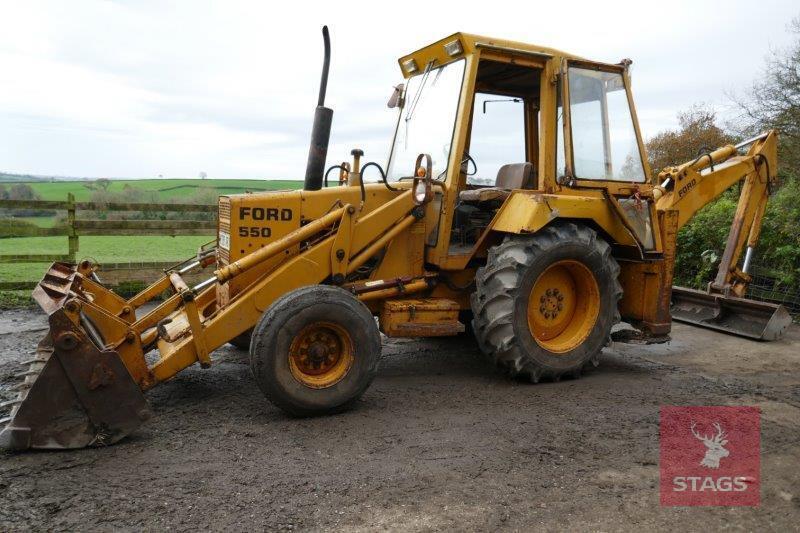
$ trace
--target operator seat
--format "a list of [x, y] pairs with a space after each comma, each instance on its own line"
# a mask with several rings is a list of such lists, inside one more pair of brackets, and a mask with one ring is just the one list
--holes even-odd
[[535, 177], [533, 164], [526, 162], [525, 163], [505, 164], [498, 171], [494, 187], [488, 187], [461, 191], [459, 194], [459, 200], [468, 203], [477, 203], [495, 200], [505, 200], [514, 189], [530, 189], [534, 188]]

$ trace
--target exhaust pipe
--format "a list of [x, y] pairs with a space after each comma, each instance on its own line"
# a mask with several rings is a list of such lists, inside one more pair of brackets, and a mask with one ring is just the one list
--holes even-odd
[[332, 124], [333, 110], [324, 106], [330, 61], [330, 43], [328, 27], [324, 25], [322, 31], [324, 43], [324, 59], [317, 107], [315, 111], [304, 183], [304, 190], [319, 190], [322, 186], [325, 165]]

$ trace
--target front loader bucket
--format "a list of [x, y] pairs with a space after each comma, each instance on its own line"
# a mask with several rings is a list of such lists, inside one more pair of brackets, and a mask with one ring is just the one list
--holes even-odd
[[672, 294], [671, 314], [674, 320], [758, 340], [770, 341], [779, 339], [792, 321], [787, 309], [781, 305], [741, 298], [712, 294], [702, 291], [680, 287], [673, 287]]
[[49, 316], [50, 331], [40, 343], [33, 359], [27, 362], [28, 369], [18, 374], [25, 379], [17, 385], [17, 398], [3, 405], [11, 408], [9, 415], [0, 422], [0, 449], [23, 450], [32, 448], [61, 449], [112, 444], [136, 429], [150, 414], [145, 398], [116, 351], [106, 346], [98, 330], [81, 310], [75, 299], [92, 297], [80, 289], [80, 277], [70, 265], [55, 263], [32, 295]]

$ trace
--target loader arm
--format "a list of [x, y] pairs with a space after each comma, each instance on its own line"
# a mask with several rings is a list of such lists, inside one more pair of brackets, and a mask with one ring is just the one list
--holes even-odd
[[[23, 374], [16, 398], [2, 405], [12, 408], [8, 417], [0, 419], [0, 448], [21, 450], [31, 448], [68, 448], [112, 444], [134, 430], [151, 415], [142, 392], [198, 361], [204, 368], [212, 365], [211, 353], [237, 335], [251, 329], [274, 301], [292, 289], [326, 282], [343, 286], [346, 277], [423, 219], [425, 211], [406, 188], [384, 204], [362, 216], [359, 208], [340, 201], [327, 213], [233, 263], [220, 266], [209, 279], [191, 288], [181, 276], [193, 268], [205, 266], [202, 257], [170, 272], [133, 298], [125, 300], [91, 279], [96, 267], [85, 261], [78, 266], [55, 262], [32, 295], [49, 316], [50, 330]], [[260, 277], [224, 305], [218, 305], [215, 298], [219, 285], [278, 257], [282, 258], [280, 264]], [[399, 291], [412, 292], [429, 288], [429, 278], [411, 273], [402, 279]], [[136, 310], [169, 288], [175, 294], [150, 311], [136, 317]], [[360, 299], [369, 299], [371, 290], [398, 291], [388, 282], [353, 293]], [[158, 347], [158, 359], [150, 363], [144, 355]]]
[[[174, 342], [162, 338], [157, 342], [161, 358], [151, 369], [155, 384], [170, 378], [181, 370], [203, 359], [204, 351], [210, 352], [229, 341], [232, 337], [253, 327], [266, 309], [279, 297], [294, 288], [320, 283], [334, 274], [337, 261], [332, 261], [334, 243], [343, 241], [344, 272], [351, 272], [418, 219], [412, 212], [415, 206], [410, 189], [352, 224], [340, 221], [349, 220], [357, 211], [349, 205], [329, 213], [330, 222], [320, 218], [320, 225], [324, 226], [336, 220], [340, 222], [335, 232], [287, 261], [257, 282], [227, 306], [193, 328], [190, 321]], [[283, 239], [217, 271], [209, 284], [225, 281], [282, 251], [293, 243], [294, 238], [291, 233]], [[344, 229], [349, 230], [350, 235], [340, 235]], [[179, 308], [178, 314], [191, 311]]]
[[[728, 145], [701, 156], [690, 162], [664, 170], [659, 176], [663, 193], [656, 205], [659, 211], [675, 210], [678, 214], [678, 229], [686, 225], [697, 212], [735, 184], [742, 183], [738, 204], [717, 274], [710, 288], [715, 292], [742, 297], [750, 280], [747, 273], [753, 251], [758, 241], [763, 216], [769, 195], [777, 177], [777, 136], [775, 131], [770, 131], [737, 146]], [[747, 249], [745, 262], [740, 270], [737, 265], [746, 245]], [[751, 144], [747, 155], [738, 155], [739, 149]]]

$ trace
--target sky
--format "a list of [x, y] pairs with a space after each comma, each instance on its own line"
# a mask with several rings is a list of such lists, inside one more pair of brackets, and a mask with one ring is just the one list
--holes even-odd
[[393, 86], [402, 80], [396, 58], [458, 31], [540, 44], [609, 63], [631, 57], [634, 95], [641, 126], [646, 137], [676, 125], [676, 113], [700, 102], [714, 107], [725, 120], [735, 116], [727, 94], [744, 92], [762, 73], [769, 50], [789, 45], [788, 22], [800, 14], [796, 1], [759, 0], [639, 2], [509, 1], [498, 4], [468, 1], [329, 2], [149, 1], [0, 1], [4, 29], [0, 33], [0, 171], [40, 175], [131, 178], [174, 177], [193, 178], [204, 172], [212, 178], [301, 179], [304, 173], [313, 111], [316, 104], [322, 56], [321, 26], [330, 26], [333, 53], [326, 105], [335, 109], [328, 164], [348, 159], [353, 146], [364, 149], [367, 160], [384, 161], [397, 115], [385, 106]]

